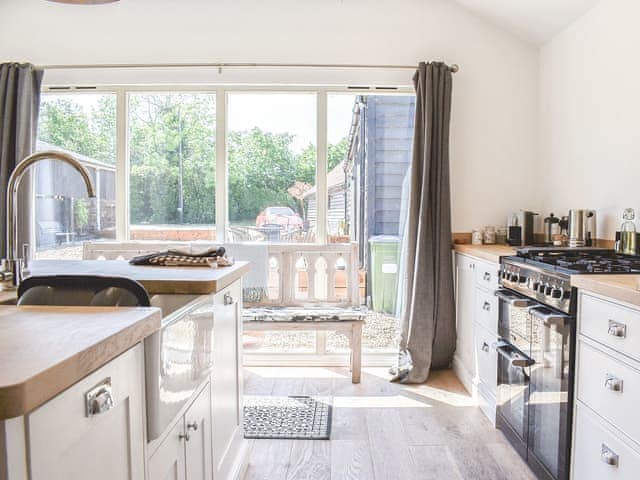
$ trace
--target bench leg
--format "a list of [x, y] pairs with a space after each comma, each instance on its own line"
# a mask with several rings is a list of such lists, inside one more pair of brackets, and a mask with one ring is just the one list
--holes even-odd
[[351, 334], [351, 365], [352, 383], [356, 384], [360, 383], [361, 377], [362, 344], [362, 324], [359, 323], [353, 324]]

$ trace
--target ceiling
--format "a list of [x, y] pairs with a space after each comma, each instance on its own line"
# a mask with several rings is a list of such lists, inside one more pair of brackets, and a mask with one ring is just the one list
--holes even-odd
[[454, 0], [472, 12], [489, 20], [505, 29], [510, 31], [530, 43], [537, 45], [545, 43], [596, 4], [600, 0]]

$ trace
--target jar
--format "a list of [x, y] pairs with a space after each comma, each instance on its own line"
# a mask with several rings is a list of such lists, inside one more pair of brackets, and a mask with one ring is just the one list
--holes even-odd
[[471, 240], [472, 245], [482, 245], [483, 241], [483, 233], [481, 230], [477, 229], [473, 229], [472, 231]]
[[494, 227], [490, 226], [486, 226], [484, 230], [483, 240], [485, 244], [495, 244], [496, 242], [496, 232]]
[[499, 227], [496, 231], [496, 243], [501, 244], [503, 245], [507, 243], [507, 238], [508, 228], [506, 227]]

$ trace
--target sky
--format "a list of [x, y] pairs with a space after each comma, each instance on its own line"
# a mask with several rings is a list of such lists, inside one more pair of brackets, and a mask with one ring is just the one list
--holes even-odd
[[[316, 145], [316, 99], [315, 94], [303, 93], [299, 94], [259, 93], [229, 93], [227, 122], [229, 130], [234, 131], [248, 130], [254, 127], [258, 127], [264, 131], [275, 133], [290, 133], [296, 135], [292, 146], [295, 151], [300, 151], [310, 143]], [[328, 128], [328, 142], [335, 144], [348, 135], [352, 117], [352, 110], [356, 95], [348, 94], [337, 94], [328, 96], [327, 114]]]

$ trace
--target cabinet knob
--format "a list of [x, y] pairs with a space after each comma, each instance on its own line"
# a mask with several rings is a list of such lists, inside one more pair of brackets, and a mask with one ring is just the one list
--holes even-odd
[[191, 430], [196, 431], [198, 430], [198, 426], [197, 422], [193, 421], [195, 422], [187, 423], [186, 428], [187, 426], [187, 430]]
[[229, 293], [225, 293], [223, 298], [224, 300], [224, 305], [232, 305], [234, 302], [234, 300], [231, 294]]
[[489, 345], [485, 342], [484, 341], [481, 347], [482, 351], [487, 352], [489, 352]]
[[623, 389], [623, 380], [619, 378], [607, 373], [606, 378], [604, 383], [604, 387], [610, 391], [622, 393]]
[[179, 440], [183, 440], [187, 442], [190, 440], [190, 436], [188, 431], [184, 433], [180, 433], [178, 436]]
[[486, 311], [490, 311], [491, 307], [491, 304], [487, 301], [485, 301], [482, 308]]
[[602, 443], [601, 458], [602, 462], [608, 465], [616, 467], [619, 465], [619, 455], [617, 454], [606, 445]]
[[609, 319], [608, 324], [608, 334], [612, 336], [621, 338], [625, 338], [627, 333], [626, 330], [626, 325], [622, 323]]
[[108, 377], [84, 395], [85, 397], [86, 417], [90, 417], [103, 413], [113, 408], [114, 404], [111, 383], [111, 377]]
[[483, 277], [484, 280], [486, 281], [490, 281], [491, 277], [491, 276], [490, 272], [484, 272]]

